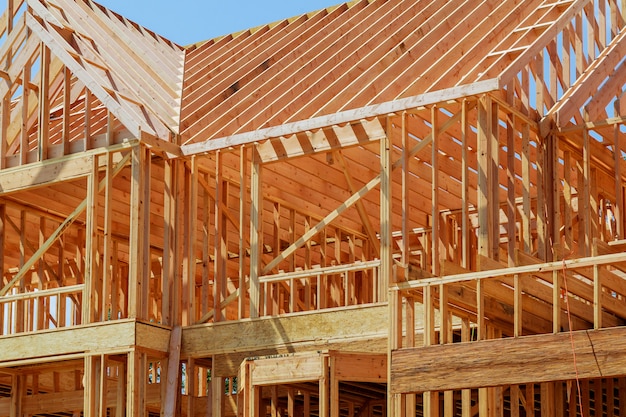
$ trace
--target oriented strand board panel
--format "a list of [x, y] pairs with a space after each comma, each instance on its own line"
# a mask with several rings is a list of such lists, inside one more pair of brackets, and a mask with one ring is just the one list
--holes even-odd
[[[382, 353], [386, 352], [387, 346], [387, 338], [381, 335], [372, 338], [347, 340], [339, 342], [320, 341], [316, 343], [290, 344], [284, 347], [242, 352], [221, 354], [213, 356], [213, 366], [212, 371], [215, 376], [228, 377], [236, 375], [242, 362], [248, 357], [253, 356], [261, 357], [275, 355], [287, 355], [295, 353], [328, 350], [334, 350], [344, 352], [363, 352]], [[385, 380], [386, 378], [386, 368], [385, 370]]]
[[[391, 389], [393, 393], [405, 393], [431, 391], [438, 391], [554, 381], [576, 379], [576, 373], [574, 365], [569, 333], [543, 335], [431, 346], [432, 347], [404, 349], [392, 352], [391, 377]], [[626, 375], [626, 353], [623, 348], [623, 341], [626, 336], [626, 328], [612, 328], [593, 331], [578, 331], [573, 333], [573, 337], [579, 376], [582, 379]]]
[[316, 381], [320, 379], [324, 373], [324, 361], [321, 353], [315, 353], [314, 354], [287, 356], [280, 356], [273, 358], [269, 358], [254, 360], [252, 367], [252, 383], [255, 385], [273, 385], [285, 383]]
[[161, 352], [169, 352], [170, 334], [171, 332], [169, 328], [151, 323], [138, 322], [136, 325], [136, 345], [151, 350]]
[[122, 352], [128, 351], [138, 346], [154, 351], [167, 352], [169, 340], [169, 329], [145, 323], [138, 323], [134, 320], [123, 320], [70, 328], [58, 329], [33, 333], [2, 337], [0, 339], [0, 344], [4, 347], [0, 351], [0, 368], [4, 362], [21, 361], [48, 356], [58, 356], [76, 354], [81, 354], [85, 352], [105, 352], [109, 353], [113, 351]]
[[0, 343], [4, 347], [0, 352], [0, 367], [3, 362], [48, 356], [81, 353], [88, 351], [104, 351], [116, 349], [125, 350], [135, 345], [135, 320], [125, 320], [71, 328], [57, 329], [48, 331], [4, 337], [0, 338]]
[[281, 317], [269, 317], [230, 323], [222, 323], [189, 327], [183, 329], [181, 357], [199, 357], [225, 353], [245, 352], [280, 347], [287, 345], [308, 344], [313, 345], [330, 340], [339, 341], [343, 339], [366, 339], [376, 337], [385, 337], [387, 332], [388, 309], [386, 305], [372, 305], [349, 308]]
[[342, 353], [331, 352], [331, 354], [334, 359], [334, 376], [339, 380], [358, 382], [386, 383], [387, 377], [387, 354], [382, 354]]

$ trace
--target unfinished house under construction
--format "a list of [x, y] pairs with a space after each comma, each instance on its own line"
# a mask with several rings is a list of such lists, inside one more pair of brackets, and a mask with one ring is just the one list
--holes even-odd
[[619, 0], [358, 0], [184, 48], [90, 0], [7, 0], [0, 24], [0, 416], [415, 417], [577, 417], [626, 415], [626, 160], [626, 2]]

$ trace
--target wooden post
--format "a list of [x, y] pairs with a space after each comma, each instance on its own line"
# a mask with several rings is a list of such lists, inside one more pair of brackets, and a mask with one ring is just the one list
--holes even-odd
[[[114, 266], [116, 263], [117, 255], [114, 251], [114, 245], [112, 225], [113, 219], [113, 154], [106, 154], [105, 188], [104, 203], [103, 248], [103, 265], [102, 269], [103, 285], [101, 292], [101, 303], [100, 308], [103, 315], [102, 319], [105, 320], [109, 319], [108, 314], [110, 314], [110, 319], [117, 319], [116, 313], [117, 307], [115, 303], [117, 290], [114, 284], [116, 273]], [[112, 301], [109, 305], [107, 303], [109, 296]]]
[[586, 126], [583, 130], [583, 156], [582, 167], [583, 181], [582, 186], [583, 190], [582, 197], [582, 205], [579, 200], [578, 207], [578, 213], [586, 213], [582, 217], [584, 236], [584, 241], [578, 243], [583, 249], [582, 256], [591, 256], [591, 251], [592, 217], [593, 215], [591, 211], [591, 166], [590, 143], [590, 136]]
[[187, 405], [187, 416], [195, 416], [195, 401], [194, 401], [197, 396], [197, 374], [198, 370], [195, 363], [195, 359], [192, 357], [188, 358], [185, 370], [185, 374], [186, 378], [185, 385]]
[[499, 178], [499, 153], [500, 149], [499, 142], [499, 106], [497, 102], [493, 101], [490, 95], [486, 95], [486, 103], [488, 130], [488, 138], [487, 151], [489, 155], [489, 159], [487, 175], [489, 202], [488, 201], [490, 222], [488, 223], [490, 237], [489, 252], [488, 256], [495, 260], [499, 260], [500, 229], [500, 208], [499, 193], [500, 189]]
[[432, 227], [431, 242], [432, 246], [431, 251], [431, 271], [433, 275], [438, 276], [439, 272], [440, 234], [439, 179], [439, 150], [438, 117], [438, 111], [437, 106], [432, 106], [431, 111], [431, 135], [432, 139], [431, 146], [431, 201], [432, 208], [431, 218], [431, 229]]
[[391, 127], [391, 123], [388, 117], [387, 122], [387, 135], [380, 140], [380, 176], [381, 180], [380, 187], [380, 248], [381, 258], [380, 276], [378, 288], [378, 301], [382, 302], [387, 300], [388, 286], [392, 276], [392, 247], [393, 243], [392, 238], [391, 212], [392, 200], [392, 181], [391, 140], [390, 135]]
[[336, 374], [336, 367], [335, 363], [337, 358], [333, 356], [328, 359], [329, 361], [329, 369], [328, 373], [330, 378], [330, 417], [340, 417], [340, 399], [339, 382], [338, 378]]
[[[507, 168], [507, 224], [508, 232], [507, 236], [508, 240], [507, 253], [507, 263], [510, 267], [515, 265], [516, 233], [516, 201], [515, 178], [515, 160], [516, 156], [515, 135], [515, 115], [511, 114], [507, 114], [507, 160], [506, 164]], [[507, 95], [512, 102], [512, 91], [513, 86], [510, 85], [507, 89]]]
[[278, 386], [273, 384], [270, 388], [271, 397], [270, 398], [270, 416], [273, 417], [279, 417], [278, 392]]
[[523, 208], [521, 216], [522, 234], [522, 248], [525, 253], [532, 253], [531, 216], [531, 200], [530, 189], [531, 185], [530, 174], [531, 170], [530, 151], [530, 127], [528, 123], [524, 123], [522, 130], [522, 171], [523, 193], [522, 191]]
[[295, 417], [295, 389], [291, 388], [287, 388], [287, 393], [288, 399], [287, 397], [288, 402], [287, 409], [287, 417]]
[[22, 104], [21, 119], [20, 146], [19, 163], [22, 165], [26, 164], [28, 160], [29, 140], [28, 130], [29, 108], [30, 85], [31, 69], [30, 63], [27, 63], [23, 68], [21, 77], [22, 79], [22, 96], [21, 100]]
[[327, 354], [323, 354], [321, 358], [321, 364], [323, 372], [322, 376], [319, 381], [319, 417], [330, 417], [330, 394], [331, 388], [329, 358]]
[[180, 374], [180, 354], [182, 331], [181, 326], [175, 326], [172, 330], [170, 335], [169, 354], [166, 369], [163, 369], [165, 374], [161, 376], [161, 393], [163, 400], [161, 405], [161, 409], [163, 417], [172, 417], [176, 415], [177, 409], [177, 403], [179, 390]]
[[25, 382], [26, 376], [22, 375], [13, 375], [12, 378], [11, 393], [11, 397], [9, 417], [23, 417], [22, 408], [22, 403], [24, 394], [25, 386]]
[[248, 238], [246, 234], [248, 227], [247, 223], [248, 219], [247, 188], [247, 179], [248, 154], [246, 146], [240, 147], [240, 158], [239, 211], [239, 284], [240, 292], [238, 302], [239, 319], [246, 317], [246, 298], [248, 285], [246, 271], [246, 256], [244, 256], [246, 251], [246, 242]]
[[260, 308], [261, 298], [260, 293], [261, 289], [259, 280], [261, 268], [262, 244], [262, 212], [263, 208], [262, 191], [262, 166], [259, 160], [258, 151], [254, 149], [251, 166], [251, 200], [250, 223], [250, 318], [259, 317], [261, 312]]
[[193, 324], [197, 318], [196, 307], [196, 295], [195, 291], [196, 283], [195, 277], [196, 273], [196, 234], [198, 203], [198, 189], [199, 173], [197, 157], [193, 156], [189, 162], [188, 168], [185, 172], [185, 195], [184, 224], [185, 235], [184, 240], [184, 259], [183, 274], [186, 287], [185, 298], [187, 301], [187, 319], [186, 323]]
[[478, 205], [477, 209], [478, 213], [478, 254], [489, 257], [490, 253], [490, 225], [492, 221], [490, 213], [491, 204], [490, 201], [491, 191], [489, 185], [489, 175], [491, 171], [490, 164], [491, 164], [490, 151], [491, 151], [490, 142], [491, 120], [490, 121], [491, 101], [489, 96], [482, 96], [478, 102], [478, 191]]
[[136, 351], [128, 352], [127, 379], [127, 385], [126, 396], [127, 400], [126, 407], [126, 417], [143, 417], [147, 415], [146, 410], [146, 392], [147, 370], [147, 363], [146, 354]]
[[98, 196], [98, 159], [96, 156], [93, 163], [92, 174], [88, 177], [87, 192], [86, 223], [85, 256], [85, 286], [83, 291], [82, 308], [82, 323], [90, 323], [99, 319], [98, 314], [100, 310], [97, 305], [98, 299], [98, 291], [96, 287], [98, 273], [97, 268], [98, 228], [98, 206], [97, 202]]
[[[615, 195], [614, 212], [616, 228], [613, 232], [614, 234], [613, 239], [624, 239], [624, 198], [623, 187], [621, 179], [623, 174], [621, 169], [622, 153], [621, 137], [619, 124], [613, 124], [613, 133], [614, 149], [613, 151], [615, 164], [614, 167], [614, 174], [616, 179], [615, 184]], [[621, 100], [615, 100], [615, 107], [614, 116], [620, 116], [620, 104]]]
[[514, 337], [520, 337], [523, 333], [523, 329], [522, 325], [523, 321], [522, 314], [523, 314], [522, 299], [522, 278], [519, 274], [515, 274], [514, 277]]
[[462, 103], [461, 118], [462, 162], [461, 160], [462, 168], [461, 178], [462, 186], [461, 194], [462, 204], [461, 213], [462, 217], [461, 226], [461, 233], [462, 255], [461, 266], [466, 269], [470, 269], [470, 233], [469, 204], [469, 173], [468, 150], [469, 146], [468, 141], [468, 135], [470, 130], [468, 116], [469, 104], [466, 98]]
[[66, 67], [64, 67], [63, 74], [63, 99], [62, 142], [63, 155], [69, 154], [70, 150], [71, 128], [71, 88], [72, 72]]
[[145, 201], [146, 193], [145, 187], [148, 180], [145, 176], [146, 153], [140, 144], [132, 148], [130, 212], [130, 242], [135, 242], [130, 247], [129, 258], [128, 314], [129, 318], [144, 318], [144, 304], [148, 302], [144, 295], [148, 285], [146, 275], [150, 272], [146, 269], [148, 248], [145, 247], [146, 234], [149, 234], [149, 215], [147, 215], [148, 202]]
[[118, 381], [116, 389], [116, 394], [115, 412], [114, 417], [123, 417], [126, 415], [125, 410], [127, 400], [126, 395], [127, 374], [127, 366], [126, 362], [118, 364]]
[[[84, 374], [83, 378], [84, 394], [84, 404], [83, 411], [85, 417], [95, 417], [99, 415], [100, 396], [101, 390], [100, 357], [96, 355], [86, 355], [84, 359]], [[101, 415], [106, 415], [106, 411], [105, 414], [100, 414]]]
[[38, 149], [39, 153], [38, 158], [40, 162], [48, 158], [48, 153], [49, 122], [50, 118], [49, 88], [50, 80], [50, 51], [42, 41], [41, 46], [41, 60], [39, 94], [39, 108], [38, 121], [39, 125], [38, 134]]
[[572, 158], [570, 151], [565, 151], [563, 157], [564, 162], [563, 167], [564, 172], [563, 179], [563, 200], [564, 198], [563, 213], [564, 238], [563, 255], [564, 259], [572, 250], [573, 240], [573, 218], [572, 214], [573, 210], [572, 201], [572, 180], [571, 176], [572, 166], [571, 164]]
[[[225, 382], [223, 377], [215, 376], [212, 375], [212, 382], [211, 386], [212, 392], [212, 405], [211, 403], [212, 411], [212, 417], [222, 417], [223, 415], [224, 392], [225, 388]], [[258, 400], [254, 394], [255, 402], [261, 399], [259, 396]], [[259, 416], [258, 412], [255, 412], [254, 417]]]
[[[379, 279], [377, 291], [379, 301], [388, 300], [390, 323], [389, 333], [387, 374], [389, 382], [391, 377], [391, 352], [401, 347], [402, 339], [402, 294], [397, 291], [391, 293], [388, 299], [388, 283], [396, 281], [392, 273], [393, 260], [392, 255], [393, 247], [391, 217], [392, 202], [391, 191], [392, 184], [391, 173], [391, 135], [392, 123], [388, 116], [386, 126], [387, 135], [380, 140], [380, 175], [381, 179], [380, 206], [380, 263]], [[392, 394], [388, 385], [387, 406], [388, 415], [398, 415], [402, 407], [400, 395]]]

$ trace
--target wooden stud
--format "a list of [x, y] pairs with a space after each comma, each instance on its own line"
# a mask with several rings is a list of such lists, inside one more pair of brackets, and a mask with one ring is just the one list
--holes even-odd
[[127, 400], [126, 407], [126, 415], [134, 417], [143, 417], [147, 415], [146, 410], [146, 395], [147, 363], [146, 354], [135, 351], [128, 353], [127, 376], [127, 385], [126, 396]]
[[490, 214], [490, 209], [491, 205], [490, 201], [489, 174], [491, 172], [490, 163], [490, 135], [491, 121], [490, 117], [491, 103], [488, 96], [483, 96], [478, 103], [478, 205], [477, 209], [478, 213], [478, 254], [487, 257], [490, 255], [490, 225], [492, 221]]
[[42, 161], [48, 158], [48, 145], [49, 131], [48, 129], [50, 117], [49, 92], [50, 76], [50, 51], [42, 42], [41, 47], [41, 66], [40, 71], [39, 100], [39, 112], [38, 117], [39, 129], [38, 131], [39, 135], [38, 140], [39, 160]]
[[246, 256], [242, 256], [246, 250], [245, 244], [248, 239], [246, 232], [248, 224], [248, 207], [250, 207], [247, 203], [247, 185], [248, 179], [247, 175], [248, 159], [248, 149], [244, 146], [240, 146], [240, 154], [239, 205], [239, 283], [240, 293], [239, 297], [238, 312], [240, 319], [246, 317], [246, 295], [247, 291], [243, 291], [249, 286], [247, 274], [245, 272], [247, 271]]
[[250, 318], [259, 317], [261, 305], [261, 289], [259, 280], [261, 273], [262, 237], [262, 208], [263, 204], [262, 195], [262, 167], [258, 159], [256, 151], [253, 151], [251, 167], [251, 199], [250, 222]]
[[145, 153], [141, 147], [135, 147], [132, 149], [131, 198], [131, 206], [133, 209], [130, 214], [131, 218], [130, 241], [137, 243], [131, 247], [130, 260], [128, 300], [129, 309], [128, 313], [130, 318], [142, 318], [144, 298], [142, 296], [147, 285], [144, 278], [147, 272], [145, 269], [145, 258], [147, 255], [147, 250], [144, 246], [145, 233], [148, 233], [149, 218], [146, 218], [146, 207], [148, 202], [144, 201], [145, 195], [145, 190], [147, 178], [143, 178], [144, 166], [146, 162]]
[[432, 242], [431, 257], [431, 271], [435, 276], [439, 275], [439, 267], [441, 238], [440, 233], [440, 218], [439, 195], [439, 146], [438, 123], [438, 109], [436, 105], [431, 108], [431, 133], [432, 137], [431, 150], [431, 160], [432, 202], [431, 225], [432, 231], [431, 238]]

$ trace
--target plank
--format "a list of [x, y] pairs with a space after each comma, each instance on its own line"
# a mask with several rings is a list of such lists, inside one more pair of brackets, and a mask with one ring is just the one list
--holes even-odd
[[[184, 328], [182, 339], [182, 355], [206, 356], [213, 354], [245, 352], [255, 349], [267, 349], [282, 346], [287, 342], [291, 344], [337, 341], [344, 339], [386, 337], [387, 331], [386, 325], [388, 314], [386, 304], [359, 306], [311, 313], [280, 317], [271, 317], [235, 322], [224, 322], [211, 325], [197, 325]], [[342, 323], [351, 323], [350, 327], [342, 326]]]
[[276, 358], [271, 358], [255, 359], [251, 374], [252, 382], [255, 386], [273, 385], [298, 382], [315, 381], [319, 380], [325, 372], [323, 368], [323, 355], [317, 354], [310, 354], [287, 356], [280, 356]]
[[[469, 343], [441, 345], [421, 348], [406, 349], [392, 352], [391, 392], [398, 393], [422, 392], [428, 390], [448, 390], [567, 380], [576, 379], [576, 373], [572, 358], [572, 347], [569, 333], [561, 333], [513, 338], [489, 340]], [[578, 370], [580, 379], [617, 376], [623, 374], [623, 370], [626, 365], [626, 356], [619, 346], [621, 338], [626, 337], [626, 329], [622, 328], [607, 329], [572, 332]], [[421, 378], [414, 378], [417, 373]]]

